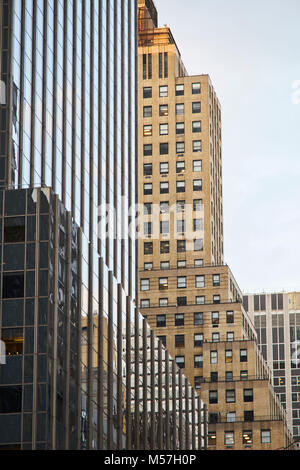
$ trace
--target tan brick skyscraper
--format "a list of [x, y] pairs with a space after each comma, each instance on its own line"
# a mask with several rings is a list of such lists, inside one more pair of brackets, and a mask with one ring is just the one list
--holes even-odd
[[255, 330], [242, 305], [242, 294], [228, 266], [224, 264], [223, 234], [222, 174], [221, 117], [220, 104], [208, 75], [188, 76], [170, 29], [157, 27], [157, 13], [152, 0], [138, 0], [139, 30], [139, 182], [140, 224], [139, 256], [140, 309], [185, 374], [195, 385], [209, 409], [209, 446], [214, 449], [276, 449], [290, 446], [291, 436], [286, 424], [285, 413], [275, 395], [270, 382], [270, 373], [258, 350]]

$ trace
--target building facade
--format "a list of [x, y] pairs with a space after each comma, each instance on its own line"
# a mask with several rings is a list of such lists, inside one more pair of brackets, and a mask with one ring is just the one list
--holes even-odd
[[[11, 433], [1, 439], [1, 446], [25, 449], [136, 449], [158, 445], [156, 440], [144, 442], [139, 432], [143, 393], [141, 372], [148, 363], [139, 361], [139, 333], [143, 320], [137, 309], [137, 246], [133, 221], [137, 194], [137, 4], [135, 0], [0, 0], [0, 73], [1, 93], [0, 116], [0, 185], [3, 190], [3, 200], [15, 199], [17, 208], [24, 199], [44, 197], [47, 187], [70, 226], [64, 231], [59, 219], [49, 222], [49, 234], [59, 238], [44, 270], [38, 265], [42, 250], [38, 231], [32, 240], [24, 239], [24, 226], [29, 223], [28, 206], [21, 207], [15, 214], [23, 222], [14, 222], [1, 236], [3, 255], [10, 257], [6, 264], [16, 271], [8, 274], [2, 264], [1, 331], [8, 354], [7, 364], [1, 364], [0, 410], [0, 428], [4, 430], [9, 421]], [[77, 281], [76, 306], [73, 297], [73, 267], [71, 260], [73, 242], [80, 255], [80, 270]], [[16, 299], [15, 316], [8, 317], [5, 295], [9, 290], [11, 302]], [[183, 419], [183, 398], [179, 395], [176, 399], [176, 419]], [[15, 405], [9, 406], [5, 398], [10, 394], [7, 387], [17, 387]], [[149, 394], [161, 393], [161, 384], [155, 375]], [[73, 340], [73, 326], [78, 334], [77, 351], [68, 348]], [[131, 351], [131, 325], [135, 332], [136, 349]], [[5, 237], [8, 230], [18, 246], [9, 245]], [[67, 350], [68, 364], [60, 363], [62, 350]], [[81, 242], [74, 239], [69, 227], [76, 227]], [[44, 213], [36, 215], [36, 222], [42, 229]], [[53, 286], [47, 285], [51, 269], [55, 273]], [[12, 363], [16, 365], [17, 377], [9, 377], [10, 372]], [[177, 437], [172, 442], [176, 448], [184, 443]], [[42, 344], [45, 333], [48, 337], [47, 352]], [[30, 297], [23, 283], [32, 283]], [[10, 223], [2, 211], [3, 227]], [[50, 299], [58, 303], [51, 314]], [[195, 422], [191, 421], [190, 433], [195, 433]], [[155, 414], [159, 423], [164, 409]], [[48, 318], [44, 309], [48, 297]], [[174, 379], [182, 373], [175, 368]], [[26, 311], [31, 301], [35, 309]], [[45, 371], [45, 360], [52, 373]], [[149, 420], [155, 411], [150, 407]], [[132, 353], [136, 364], [132, 370]], [[167, 434], [178, 436], [168, 428]], [[54, 202], [50, 202], [49, 211], [53, 210]], [[27, 325], [27, 317], [35, 322]], [[58, 295], [51, 297], [51, 288]], [[78, 323], [72, 325], [75, 314]], [[28, 372], [32, 360], [34, 369]]]
[[299, 292], [283, 292], [279, 293], [257, 294], [251, 294], [243, 296], [243, 303], [255, 327], [257, 334], [259, 348], [272, 373], [272, 378], [274, 389], [282, 405], [286, 411], [288, 422], [293, 433], [293, 437], [295, 441], [299, 441], [300, 437], [300, 374], [299, 351], [300, 331], [300, 296]]
[[209, 417], [209, 449], [283, 449], [292, 442], [284, 411], [270, 383], [270, 373], [258, 348], [256, 333], [249, 316], [242, 304], [242, 294], [228, 266], [224, 264], [223, 231], [221, 113], [220, 104], [208, 75], [188, 76], [172, 33], [168, 27], [158, 28], [156, 11], [152, 1], [139, 0], [138, 74], [139, 80], [138, 100], [139, 118], [139, 204], [140, 218], [139, 259], [139, 304], [142, 313], [165, 345], [171, 356], [193, 384], [208, 407]]

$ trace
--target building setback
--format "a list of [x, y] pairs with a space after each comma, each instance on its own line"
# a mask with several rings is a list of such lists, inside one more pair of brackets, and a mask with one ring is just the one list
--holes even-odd
[[[137, 4], [135, 0], [23, 0], [0, 0], [0, 159], [1, 269], [0, 328], [6, 351], [6, 364], [0, 364], [0, 448], [34, 449], [134, 449], [166, 447], [177, 448], [201, 444], [201, 420], [196, 421], [189, 411], [189, 405], [201, 410], [201, 403], [192, 386], [186, 386], [186, 397], [182, 391], [181, 381], [185, 382], [182, 372], [172, 365], [162, 348], [156, 359], [156, 345], [147, 332], [137, 308], [137, 246], [132, 222], [137, 195]], [[153, 359], [149, 362], [140, 355], [140, 342]], [[175, 387], [167, 393], [162, 380], [174, 380]], [[149, 373], [151, 384], [146, 390], [140, 375]], [[114, 212], [115, 218], [104, 219], [108, 204]], [[184, 438], [177, 428], [184, 419], [186, 424]], [[173, 414], [173, 423], [162, 419], [165, 412]], [[166, 376], [165, 362], [171, 367], [170, 378]], [[157, 396], [163, 399], [155, 410]], [[197, 444], [193, 440], [194, 435], [200, 436]]]
[[209, 449], [278, 449], [290, 446], [291, 434], [286, 422], [285, 412], [272, 389], [270, 372], [258, 348], [256, 332], [249, 316], [242, 306], [242, 294], [228, 266], [224, 264], [223, 234], [221, 108], [215, 91], [208, 75], [188, 76], [172, 33], [168, 27], [158, 27], [157, 12], [152, 0], [138, 0], [139, 35], [138, 39], [139, 115], [139, 208], [140, 212], [139, 267], [139, 304], [142, 313], [184, 373], [198, 391], [209, 410]]
[[282, 292], [280, 293], [256, 294], [251, 294], [243, 296], [243, 304], [245, 309], [248, 313], [255, 327], [257, 334], [259, 348], [272, 373], [272, 378], [274, 389], [282, 405], [287, 413], [287, 418], [289, 425], [292, 430], [294, 440], [299, 442], [300, 436], [300, 364], [299, 359], [300, 323], [300, 292]]

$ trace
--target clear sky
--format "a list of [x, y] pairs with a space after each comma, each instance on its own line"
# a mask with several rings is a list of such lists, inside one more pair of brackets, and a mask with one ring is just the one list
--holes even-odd
[[170, 26], [188, 72], [192, 75], [206, 73], [210, 76], [222, 106], [223, 146], [223, 178], [225, 262], [229, 264], [243, 292], [282, 290], [300, 290], [300, 0], [154, 0], [158, 11], [159, 26], [166, 24]]

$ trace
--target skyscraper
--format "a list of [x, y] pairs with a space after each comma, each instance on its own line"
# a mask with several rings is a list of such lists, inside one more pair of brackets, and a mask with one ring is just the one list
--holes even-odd
[[230, 269], [224, 262], [223, 233], [221, 107], [209, 75], [189, 76], [170, 28], [158, 26], [157, 13], [152, 0], [138, 0], [139, 43], [139, 199], [141, 215], [139, 249], [139, 299], [141, 311], [151, 327], [155, 330], [178, 365], [198, 390], [209, 411], [209, 449], [268, 449], [283, 448], [291, 443], [291, 434], [286, 423], [285, 413], [270, 384], [270, 373], [258, 350], [256, 333], [250, 318], [242, 306], [242, 293]]
[[[141, 331], [142, 323], [136, 305], [136, 247], [134, 221], [134, 207], [137, 200], [137, 5], [135, 0], [0, 0], [0, 68], [1, 90], [0, 121], [0, 183], [2, 190], [2, 224], [1, 247], [7, 263], [1, 270], [1, 333], [7, 349], [6, 371], [19, 369], [13, 380], [3, 371], [0, 387], [0, 423], [9, 427], [12, 433], [0, 436], [2, 446], [26, 449], [100, 449], [158, 447], [157, 436], [164, 447], [168, 441], [161, 432], [155, 432], [165, 410], [150, 408], [148, 415], [140, 401], [143, 391], [153, 396], [163, 389], [155, 376], [149, 391], [142, 388], [140, 373], [149, 364], [140, 357], [139, 343], [147, 344], [149, 334], [146, 327]], [[175, 419], [173, 428], [167, 428], [174, 447], [184, 444], [175, 430], [178, 419], [183, 417], [182, 394], [176, 395], [182, 372], [174, 369]], [[138, 431], [147, 427], [149, 418], [152, 424], [151, 439]], [[132, 324], [134, 328], [134, 368], [132, 368]], [[14, 301], [14, 315], [9, 318], [8, 303]], [[162, 356], [159, 356], [158, 371], [164, 376]], [[48, 238], [40, 238], [47, 219]], [[189, 397], [194, 404], [198, 399], [189, 388]], [[191, 422], [186, 435], [195, 430], [195, 421]], [[170, 404], [168, 395], [161, 403]], [[49, 296], [47, 315], [45, 308]]]

